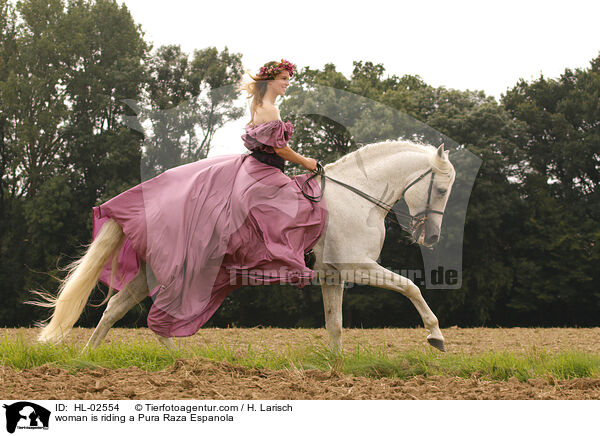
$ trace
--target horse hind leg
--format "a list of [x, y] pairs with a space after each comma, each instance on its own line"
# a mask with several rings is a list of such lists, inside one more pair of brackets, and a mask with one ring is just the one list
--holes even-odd
[[146, 273], [146, 265], [141, 261], [138, 273], [126, 286], [122, 291], [116, 293], [109, 301], [101, 319], [88, 342], [84, 348], [84, 351], [92, 349], [99, 345], [106, 336], [111, 327], [127, 313], [131, 309], [145, 298], [149, 292]]

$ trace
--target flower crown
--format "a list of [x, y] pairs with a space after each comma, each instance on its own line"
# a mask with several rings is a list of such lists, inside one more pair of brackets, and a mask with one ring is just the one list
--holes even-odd
[[293, 77], [295, 71], [296, 65], [282, 58], [280, 64], [274, 64], [267, 67], [264, 66], [260, 68], [259, 75], [258, 73], [258, 78], [263, 80], [266, 79], [273, 79], [276, 75], [285, 70], [289, 71], [290, 77]]

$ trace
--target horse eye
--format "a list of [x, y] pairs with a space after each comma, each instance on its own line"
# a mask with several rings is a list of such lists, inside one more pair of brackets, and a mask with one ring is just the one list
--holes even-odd
[[438, 193], [442, 196], [446, 195], [447, 191], [447, 189], [438, 189]]

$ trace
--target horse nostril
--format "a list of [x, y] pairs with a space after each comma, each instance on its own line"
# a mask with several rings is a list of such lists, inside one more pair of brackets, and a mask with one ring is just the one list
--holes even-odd
[[427, 236], [426, 242], [429, 244], [433, 244], [439, 241], [439, 235], [432, 235], [428, 237]]

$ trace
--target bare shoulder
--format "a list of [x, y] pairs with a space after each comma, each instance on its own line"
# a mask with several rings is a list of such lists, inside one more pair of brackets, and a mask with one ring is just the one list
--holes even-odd
[[254, 118], [254, 124], [260, 124], [276, 120], [280, 120], [280, 114], [278, 108], [272, 105], [265, 105], [257, 107], [257, 109]]

